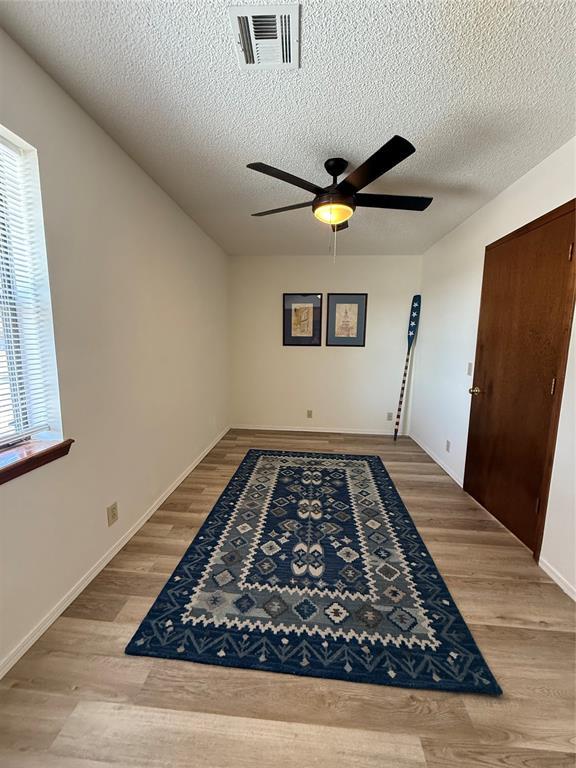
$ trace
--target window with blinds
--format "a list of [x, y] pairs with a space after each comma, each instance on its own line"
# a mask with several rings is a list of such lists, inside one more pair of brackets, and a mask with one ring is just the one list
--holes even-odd
[[0, 125], [0, 450], [35, 436], [45, 439], [61, 439], [61, 427], [50, 296], [44, 237], [37, 156], [35, 149]]

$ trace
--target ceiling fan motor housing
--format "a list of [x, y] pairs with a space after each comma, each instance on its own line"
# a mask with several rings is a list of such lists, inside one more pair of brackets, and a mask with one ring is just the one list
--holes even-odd
[[314, 200], [312, 208], [314, 213], [319, 208], [326, 205], [336, 205], [334, 204], [344, 205], [350, 208], [354, 211], [356, 207], [356, 204], [353, 196], [346, 196], [336, 192], [332, 192], [317, 196]]

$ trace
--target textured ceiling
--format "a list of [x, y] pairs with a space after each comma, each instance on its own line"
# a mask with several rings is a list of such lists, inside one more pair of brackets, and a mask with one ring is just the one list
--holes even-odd
[[574, 135], [574, 83], [576, 79], [573, 39], [575, 3], [550, 0], [443, 0], [409, 1], [302, 0], [302, 67], [291, 71], [243, 72], [239, 71], [226, 8], [233, 3], [220, 0], [189, 0], [185, 2], [0, 2], [0, 23], [229, 254], [314, 254], [328, 251], [330, 231], [305, 209], [263, 219], [250, 218], [251, 212], [307, 200], [307, 193], [246, 169], [246, 162], [264, 161], [323, 185], [330, 182], [322, 163], [328, 156], [344, 156], [354, 167], [397, 132], [413, 142], [418, 152], [371, 186], [368, 191], [434, 195], [432, 206], [424, 213], [358, 210], [348, 230], [338, 235], [338, 251], [353, 254], [419, 253]]

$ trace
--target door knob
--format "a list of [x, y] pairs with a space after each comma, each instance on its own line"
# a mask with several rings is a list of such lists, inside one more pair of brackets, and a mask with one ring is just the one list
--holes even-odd
[[468, 390], [471, 395], [476, 396], [480, 394], [481, 393], [481, 389], [477, 386], [474, 386]]

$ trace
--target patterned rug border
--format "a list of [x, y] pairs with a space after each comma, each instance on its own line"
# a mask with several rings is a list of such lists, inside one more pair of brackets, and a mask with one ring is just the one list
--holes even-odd
[[[247, 669], [306, 677], [333, 679], [411, 689], [429, 690], [497, 696], [502, 695], [502, 690], [487, 664], [469, 628], [460, 611], [381, 458], [374, 454], [357, 454], [328, 452], [249, 449], [246, 453], [193, 539], [126, 647], [125, 653], [129, 655], [160, 658], [232, 668]], [[482, 672], [490, 681], [482, 688], [471, 684], [445, 678], [433, 681], [412, 680], [406, 677], [392, 679], [381, 670], [372, 670], [365, 673], [355, 671], [350, 674], [329, 668], [288, 668], [280, 662], [267, 661], [262, 663], [252, 657], [244, 658], [240, 655], [220, 657], [215, 656], [187, 658], [176, 651], [175, 647], [143, 647], [142, 637], [148, 628], [150, 638], [155, 634], [153, 623], [165, 613], [167, 606], [175, 604], [170, 595], [174, 585], [174, 579], [194, 552], [202, 558], [193, 570], [201, 573], [212, 550], [212, 542], [205, 542], [204, 537], [214, 528], [222, 528], [224, 523], [213, 519], [223, 505], [227, 507], [242, 494], [246, 481], [245, 474], [249, 464], [254, 459], [251, 470], [260, 456], [288, 456], [308, 458], [353, 460], [365, 461], [378, 470], [389, 485], [388, 491], [399, 504], [405, 520], [427, 558], [426, 564], [433, 567], [438, 575], [438, 599], [450, 601], [451, 631], [465, 638], [469, 647], [475, 650], [483, 665]], [[221, 630], [217, 628], [203, 629], [205, 635], [213, 635], [216, 640], [222, 635]], [[383, 490], [377, 480], [381, 479], [376, 474], [375, 481], [379, 491]]]

